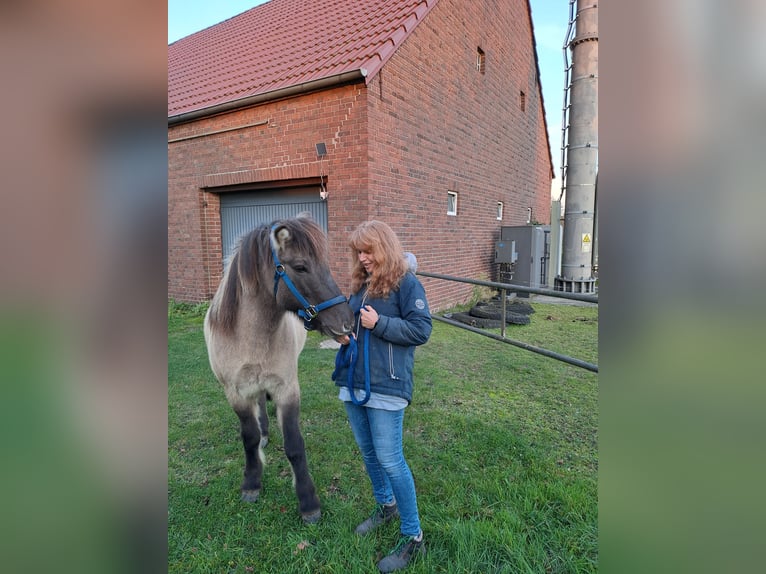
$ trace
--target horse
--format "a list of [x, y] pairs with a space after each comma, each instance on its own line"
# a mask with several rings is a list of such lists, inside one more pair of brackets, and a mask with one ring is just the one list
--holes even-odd
[[318, 329], [324, 334], [336, 338], [350, 333], [353, 325], [353, 313], [330, 272], [326, 235], [307, 212], [298, 216], [259, 226], [242, 237], [229, 262], [204, 319], [204, 334], [211, 370], [223, 387], [226, 398], [239, 419], [245, 458], [244, 479], [241, 486], [241, 500], [248, 502], [258, 501], [262, 485], [262, 473], [265, 460], [263, 449], [268, 441], [267, 397], [273, 401], [284, 440], [284, 452], [290, 462], [300, 515], [305, 523], [314, 523], [321, 518], [320, 505], [308, 467], [304, 443], [299, 424], [300, 392], [297, 373], [298, 357], [304, 347], [307, 330]]

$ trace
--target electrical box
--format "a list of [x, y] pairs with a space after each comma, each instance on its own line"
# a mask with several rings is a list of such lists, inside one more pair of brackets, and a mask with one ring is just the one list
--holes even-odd
[[[499, 281], [533, 288], [546, 288], [546, 276], [549, 248], [547, 242], [550, 235], [550, 226], [539, 226], [525, 225], [517, 226], [501, 227], [500, 241], [495, 243], [495, 263], [500, 264], [502, 269], [507, 270], [502, 275], [511, 280]], [[519, 293], [518, 296], [528, 296], [528, 293]], [[510, 265], [512, 270], [510, 274], [506, 273]]]
[[496, 243], [495, 250], [495, 263], [515, 263], [518, 257], [518, 253], [516, 250], [516, 241], [501, 241]]

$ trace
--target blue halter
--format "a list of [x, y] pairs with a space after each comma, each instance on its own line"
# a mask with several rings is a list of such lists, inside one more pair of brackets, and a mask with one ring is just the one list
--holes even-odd
[[363, 362], [365, 379], [364, 382], [365, 386], [364, 391], [365, 393], [362, 399], [357, 399], [354, 391], [353, 378], [358, 358], [358, 345], [355, 338], [351, 337], [345, 351], [341, 347], [341, 351], [336, 355], [335, 368], [338, 369], [346, 362], [348, 366], [347, 385], [351, 400], [355, 405], [362, 406], [366, 404], [369, 400], [371, 395], [371, 382], [369, 356], [369, 341], [370, 331], [365, 328], [363, 336]]
[[[286, 273], [284, 265], [280, 262], [273, 244], [271, 246], [272, 255], [275, 266], [274, 289], [274, 295], [276, 299], [280, 279], [284, 281], [290, 291], [295, 297], [303, 308], [296, 312], [303, 319], [305, 330], [311, 330], [314, 328], [311, 324], [312, 320], [323, 310], [338, 304], [348, 302], [342, 294], [317, 305], [311, 305], [299, 292], [290, 278]], [[272, 227], [272, 232], [276, 229], [276, 225]]]

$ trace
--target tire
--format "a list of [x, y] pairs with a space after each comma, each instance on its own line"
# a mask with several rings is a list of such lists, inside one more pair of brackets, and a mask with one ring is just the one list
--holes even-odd
[[534, 313], [535, 309], [528, 303], [523, 301], [515, 301], [506, 304], [506, 311], [524, 315], [528, 315]]
[[507, 312], [506, 315], [506, 323], [510, 324], [521, 325], [526, 325], [530, 324], [530, 319], [529, 315], [519, 313]]
[[[515, 299], [506, 303], [506, 311], [511, 312], [528, 315], [534, 313], [535, 310], [530, 303], [522, 300]], [[487, 301], [480, 301], [476, 303], [475, 307], [493, 308], [495, 311], [500, 312], [502, 305], [502, 301], [495, 299]]]
[[483, 305], [482, 306], [476, 305], [470, 309], [469, 314], [474, 317], [481, 318], [490, 319], [494, 319], [499, 320], [500, 318], [501, 312], [495, 309], [493, 306]]
[[[499, 324], [502, 314], [502, 310], [492, 306], [475, 306], [470, 310], [469, 315], [476, 318], [483, 319], [496, 320]], [[521, 325], [526, 325], [530, 323], [530, 319], [528, 315], [506, 311], [506, 323]]]
[[501, 328], [501, 322], [499, 318], [495, 319], [475, 317], [468, 313], [462, 312], [453, 313], [447, 318], [478, 328]]

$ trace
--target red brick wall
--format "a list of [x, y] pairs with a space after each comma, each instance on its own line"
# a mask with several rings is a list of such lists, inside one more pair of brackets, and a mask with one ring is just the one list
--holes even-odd
[[[202, 301], [210, 298], [216, 289], [221, 273], [221, 239], [219, 194], [228, 190], [245, 189], [252, 185], [280, 184], [289, 181], [317, 180], [323, 174], [328, 191], [328, 233], [331, 251], [343, 255], [334, 259], [334, 271], [338, 276], [348, 272], [346, 240], [349, 231], [364, 218], [367, 181], [366, 101], [363, 85], [347, 86], [291, 98], [190, 123], [170, 127], [168, 151], [168, 190], [169, 210], [168, 233], [168, 297], [186, 301]], [[264, 122], [265, 124], [174, 142], [170, 140]], [[317, 157], [315, 143], [326, 143], [327, 155], [321, 164]]]
[[[326, 176], [328, 196], [328, 230], [334, 273], [343, 292], [348, 293], [350, 258], [346, 239], [357, 223], [374, 217], [388, 222], [398, 233], [406, 250], [416, 253], [422, 271], [482, 279], [494, 279], [494, 247], [501, 226], [525, 224], [530, 205], [533, 219], [549, 223], [551, 167], [536, 76], [527, 1], [473, 3], [459, 0], [441, 0], [368, 85], [347, 86], [278, 101], [169, 128], [169, 140], [266, 121], [263, 125], [169, 143], [168, 296], [185, 302], [210, 299], [220, 279], [221, 244], [219, 193], [253, 184], [266, 184]], [[433, 310], [441, 309], [469, 298], [473, 286], [422, 277]], [[459, 192], [458, 216], [446, 216], [447, 190]], [[477, 47], [485, 51], [485, 74], [475, 71]], [[323, 165], [317, 160], [315, 143], [325, 142], [328, 153]], [[496, 220], [497, 201], [504, 202], [504, 221]], [[520, 109], [519, 92], [524, 91], [526, 111]]]
[[[549, 217], [551, 169], [526, 2], [522, 0], [508, 2], [443, 0], [435, 7], [369, 85], [370, 197], [370, 216], [385, 220], [398, 232], [406, 249], [418, 255], [419, 270], [471, 278], [495, 280], [494, 249], [501, 226], [526, 224], [528, 207], [532, 207], [532, 218], [547, 224]], [[442, 308], [471, 296], [472, 285], [423, 278], [432, 308]], [[458, 191], [458, 216], [447, 216], [447, 191]], [[477, 47], [485, 53], [485, 73], [476, 70]], [[503, 221], [496, 220], [497, 201], [505, 203]], [[520, 94], [525, 93], [525, 111], [521, 109]]]

